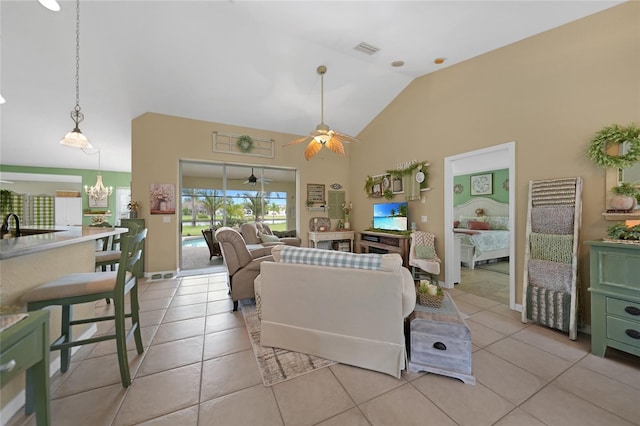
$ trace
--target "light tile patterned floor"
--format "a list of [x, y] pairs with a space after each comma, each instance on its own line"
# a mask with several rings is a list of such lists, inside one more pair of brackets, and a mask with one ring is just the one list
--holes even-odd
[[[431, 374], [407, 373], [399, 380], [387, 375], [339, 364], [269, 387], [263, 386], [241, 313], [230, 311], [232, 304], [227, 295], [225, 274], [141, 282], [144, 354], [138, 356], [134, 350], [129, 352], [134, 381], [127, 390], [120, 385], [114, 344], [106, 342], [84, 347], [73, 356], [71, 369], [63, 375], [57, 374], [52, 382], [52, 415], [54, 425], [286, 425], [502, 425], [631, 425], [640, 423], [640, 359], [611, 349], [604, 359], [589, 354], [589, 336], [581, 334], [575, 343], [564, 335], [545, 328], [520, 322], [520, 314], [497, 302], [457, 289], [450, 291], [460, 309], [468, 315], [473, 341], [473, 370], [477, 385], [466, 385], [455, 379]], [[35, 419], [18, 412], [9, 425], [35, 425]], [[98, 303], [96, 311], [109, 310], [103, 303]]]

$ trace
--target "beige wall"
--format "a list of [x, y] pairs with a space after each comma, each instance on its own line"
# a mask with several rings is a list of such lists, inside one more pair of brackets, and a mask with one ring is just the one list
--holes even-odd
[[[303, 152], [305, 147], [301, 145], [283, 147], [283, 145], [300, 136], [263, 130], [254, 129], [151, 113], [147, 113], [132, 121], [132, 199], [141, 200], [143, 205], [141, 217], [145, 219], [149, 229], [145, 272], [175, 271], [179, 266], [178, 247], [180, 243], [177, 216], [149, 215], [149, 189], [151, 183], [174, 183], [178, 192], [179, 178], [179, 159], [250, 165], [270, 165], [288, 167], [304, 171], [299, 174], [300, 192], [298, 196], [298, 222], [296, 228], [305, 241], [310, 215], [305, 206], [307, 183], [325, 183], [327, 188], [330, 183], [338, 183], [346, 187], [349, 179], [348, 158], [339, 157], [327, 150], [321, 152], [309, 162], [304, 159]], [[214, 131], [236, 134], [247, 134], [253, 137], [275, 140], [275, 158], [271, 159], [246, 155], [212, 153], [212, 135]], [[163, 221], [164, 217], [170, 218], [168, 224]], [[313, 211], [313, 216], [325, 215]]]
[[[443, 161], [445, 157], [511, 141], [516, 141], [516, 186], [511, 189], [516, 191], [516, 303], [521, 303], [528, 188], [529, 180], [559, 177], [580, 176], [584, 177], [582, 232], [580, 238], [580, 297], [588, 300], [588, 250], [581, 242], [604, 237], [608, 224], [601, 215], [605, 208], [605, 173], [584, 156], [584, 152], [592, 136], [602, 127], [612, 123], [629, 124], [640, 120], [640, 2], [631, 2], [522, 41], [415, 80], [359, 135], [364, 142], [352, 148], [350, 191], [355, 194], [352, 224], [359, 230], [369, 226], [372, 200], [366, 198], [361, 189], [366, 176], [394, 168], [397, 163], [413, 159], [430, 161], [430, 190], [426, 196], [426, 203], [410, 202], [411, 217], [428, 216], [428, 224], [417, 223], [419, 228], [437, 234], [438, 253], [443, 253], [444, 215]], [[588, 319], [588, 302], [582, 306]]]
[[[308, 162], [303, 159], [303, 146], [282, 148], [294, 135], [245, 128], [149, 113], [134, 120], [132, 132], [132, 189], [134, 199], [142, 199], [148, 209], [147, 195], [150, 183], [178, 183], [178, 162], [180, 158], [250, 164], [264, 164], [294, 167], [300, 169], [299, 232], [305, 238], [310, 216], [304, 207], [306, 183], [346, 184], [347, 200], [353, 201], [352, 226], [356, 231], [370, 227], [373, 200], [367, 199], [362, 189], [367, 175], [379, 174], [409, 159], [430, 161], [430, 191], [426, 193], [426, 203], [410, 202], [410, 213], [413, 217], [428, 216], [428, 224], [418, 223], [419, 228], [431, 231], [438, 236], [438, 252], [443, 254], [444, 212], [443, 161], [445, 157], [511, 141], [516, 141], [516, 224], [516, 304], [521, 302], [528, 180], [582, 175], [584, 182], [580, 266], [582, 309], [588, 319], [588, 252], [582, 241], [603, 237], [608, 224], [601, 215], [605, 207], [605, 173], [586, 158], [584, 152], [590, 139], [598, 129], [612, 123], [629, 124], [640, 120], [640, 2], [630, 2], [417, 79], [411, 84], [360, 133], [361, 142], [348, 146], [349, 160], [324, 152]], [[178, 226], [174, 215], [164, 224], [161, 216], [151, 216], [144, 212], [150, 230], [146, 271], [175, 270], [177, 266]], [[276, 139], [276, 159], [215, 154], [210, 150], [213, 130]]]

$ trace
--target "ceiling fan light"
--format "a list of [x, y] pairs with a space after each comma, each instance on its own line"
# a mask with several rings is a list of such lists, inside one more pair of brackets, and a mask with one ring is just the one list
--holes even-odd
[[70, 147], [86, 149], [92, 149], [93, 147], [89, 141], [82, 133], [79, 128], [75, 127], [71, 132], [67, 133], [63, 139], [59, 141], [62, 144]]
[[324, 145], [325, 144], [331, 139], [331, 135], [324, 133], [323, 134], [317, 135], [314, 138], [315, 141], [319, 143]]

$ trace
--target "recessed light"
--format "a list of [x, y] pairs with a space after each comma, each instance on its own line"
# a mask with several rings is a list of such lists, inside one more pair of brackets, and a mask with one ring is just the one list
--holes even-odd
[[447, 59], [443, 57], [439, 57], [434, 60], [434, 63], [439, 65], [444, 63], [446, 60]]
[[392, 67], [401, 67], [405, 64], [404, 61], [403, 61], [397, 60], [399, 61], [393, 61], [391, 64]]

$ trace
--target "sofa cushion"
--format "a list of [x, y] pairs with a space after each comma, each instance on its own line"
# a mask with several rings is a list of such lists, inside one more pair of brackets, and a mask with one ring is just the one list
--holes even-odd
[[279, 242], [280, 240], [277, 236], [263, 233], [260, 233], [259, 231], [258, 235], [261, 240], [263, 243], [274, 242]]

